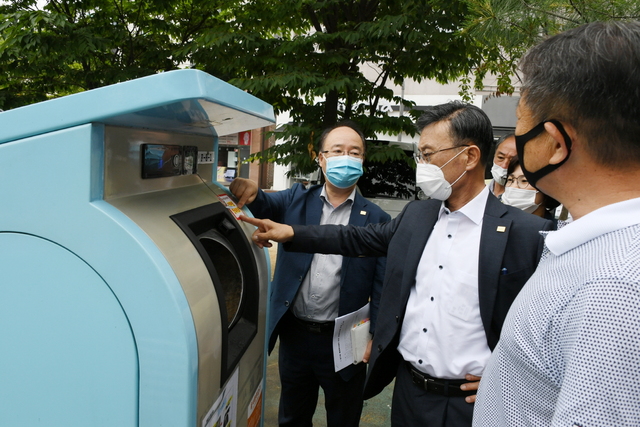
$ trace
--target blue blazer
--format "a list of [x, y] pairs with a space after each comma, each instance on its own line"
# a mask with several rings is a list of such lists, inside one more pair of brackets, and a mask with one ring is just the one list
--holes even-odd
[[[339, 315], [343, 315], [361, 308], [371, 299], [371, 309], [370, 316], [372, 333], [375, 326], [384, 275], [385, 257], [372, 258], [359, 257], [355, 258], [343, 257], [340, 286]], [[267, 218], [277, 222], [292, 225], [316, 225], [320, 223], [322, 211], [321, 184], [308, 189], [297, 183], [291, 189], [267, 194], [260, 189], [256, 199], [248, 206], [256, 218]], [[268, 325], [269, 353], [273, 350], [278, 334], [278, 325], [282, 317], [290, 307], [311, 264], [313, 254], [286, 252], [280, 244], [278, 250], [276, 267], [270, 294], [270, 312]], [[379, 207], [356, 193], [350, 216], [349, 223], [358, 226], [389, 221], [391, 217]]]
[[[369, 398], [379, 393], [394, 377], [402, 359], [397, 349], [406, 306], [423, 250], [437, 220], [441, 202], [432, 200], [410, 202], [399, 215], [388, 223], [359, 228], [348, 226], [294, 227], [294, 239], [283, 246], [292, 251], [312, 251], [324, 253], [340, 253], [350, 256], [387, 256], [387, 266], [381, 300], [365, 389], [365, 398]], [[495, 196], [490, 195], [486, 204], [481, 233], [478, 279], [480, 313], [488, 345], [492, 351], [498, 341], [505, 318], [511, 304], [522, 287], [537, 267], [543, 247], [543, 238], [538, 231], [554, 229], [552, 222], [503, 204]]]

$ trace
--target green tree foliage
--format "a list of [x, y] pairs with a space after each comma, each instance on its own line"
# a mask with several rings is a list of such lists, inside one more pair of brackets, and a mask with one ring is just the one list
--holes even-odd
[[[420, 80], [430, 78], [443, 82], [468, 74], [476, 62], [480, 48], [470, 37], [459, 33], [468, 10], [465, 0], [68, 0], [16, 0], [0, 3], [0, 107], [5, 109], [181, 67], [202, 69], [245, 90], [274, 105], [276, 112], [289, 112], [292, 121], [276, 134], [284, 142], [262, 154], [262, 159], [295, 164], [302, 173], [314, 169], [314, 147], [323, 128], [344, 119], [353, 119], [361, 125], [368, 138], [380, 133], [395, 135], [401, 132], [414, 135], [412, 104], [394, 95], [387, 83], [401, 84], [405, 78]], [[405, 159], [404, 153], [396, 147], [381, 144], [370, 148], [369, 154], [378, 161]], [[402, 117], [393, 117], [379, 108], [381, 103], [402, 104], [408, 113]], [[376, 75], [373, 79], [365, 78], [365, 70]]]
[[[640, 19], [640, 2], [635, 0], [468, 0], [469, 13], [465, 25], [464, 33], [476, 40], [485, 48], [483, 59], [475, 70], [477, 88], [488, 72], [498, 76], [498, 85], [497, 94], [511, 94], [514, 90], [512, 77], [518, 77], [517, 72], [518, 62], [527, 49], [536, 44], [543, 38], [589, 22], [607, 20]], [[470, 87], [470, 79], [466, 79]]]
[[[391, 82], [400, 85], [406, 77], [419, 81], [429, 77], [444, 83], [471, 70], [471, 58], [479, 50], [470, 38], [458, 34], [466, 12], [465, 3], [457, 0], [363, 0], [354, 1], [334, 0], [315, 1], [303, 0], [248, 0], [228, 23], [228, 28], [218, 28], [204, 33], [192, 52], [195, 64], [207, 71], [229, 77], [230, 82], [273, 104], [277, 112], [290, 111], [292, 121], [277, 134], [285, 142], [263, 153], [264, 158], [294, 164], [305, 173], [315, 168], [313, 150], [322, 129], [344, 119], [352, 119], [361, 125], [367, 137], [373, 137], [377, 133], [397, 134], [401, 132], [414, 135], [413, 123], [416, 111], [402, 117], [393, 117], [379, 109], [382, 100], [397, 105], [403, 103], [408, 111], [413, 105], [397, 96], [386, 85]], [[369, 151], [382, 159], [405, 159], [403, 152], [395, 146], [377, 145]], [[365, 78], [365, 67], [375, 73], [376, 79]]]
[[220, 16], [216, 13], [201, 14], [201, 10], [217, 11], [217, 2], [208, 0], [52, 0], [46, 2], [31, 0], [15, 0], [0, 5], [0, 108], [7, 109], [60, 96], [178, 68], [187, 58], [179, 56], [178, 51], [193, 40], [194, 36], [216, 25]]

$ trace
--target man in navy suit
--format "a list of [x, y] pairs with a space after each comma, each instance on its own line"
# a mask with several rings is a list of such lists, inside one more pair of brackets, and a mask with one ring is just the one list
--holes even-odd
[[457, 102], [428, 107], [417, 123], [420, 136], [416, 154], [416, 183], [432, 200], [410, 202], [400, 215], [389, 222], [365, 227], [343, 226], [291, 226], [253, 219], [245, 219], [260, 228], [253, 235], [258, 245], [269, 245], [268, 241], [289, 242], [282, 246], [291, 251], [338, 253], [348, 256], [387, 256], [387, 265], [364, 398], [373, 397], [396, 377], [391, 416], [392, 426], [471, 426], [476, 391], [485, 365], [498, 340], [506, 314], [515, 297], [537, 266], [544, 245], [539, 231], [551, 229], [551, 222], [500, 203], [484, 184], [484, 172], [493, 140], [491, 124], [485, 113], [475, 106]]
[[[358, 426], [363, 404], [363, 392], [367, 366], [363, 362], [335, 372], [334, 366], [332, 337], [336, 317], [358, 310], [370, 301], [370, 332], [374, 331], [384, 274], [385, 258], [350, 258], [337, 255], [317, 255], [287, 252], [279, 249], [270, 298], [269, 329], [269, 352], [275, 347], [276, 338], [280, 337], [279, 360], [281, 391], [279, 414], [279, 426], [311, 426], [317, 403], [319, 387], [323, 387], [328, 427]], [[326, 179], [326, 184], [307, 189], [298, 183], [290, 189], [274, 193], [266, 193], [258, 189], [257, 184], [247, 179], [235, 179], [229, 189], [238, 198], [240, 207], [247, 203], [255, 217], [263, 217], [287, 224], [350, 224], [361, 226], [390, 220], [390, 216], [356, 192], [356, 184], [362, 173], [362, 163], [365, 152], [364, 134], [351, 122], [342, 122], [324, 132], [320, 138], [318, 162]]]

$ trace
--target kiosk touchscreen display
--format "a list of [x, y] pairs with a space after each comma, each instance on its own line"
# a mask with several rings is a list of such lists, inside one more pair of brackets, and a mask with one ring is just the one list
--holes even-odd
[[170, 145], [156, 144], [144, 144], [141, 146], [142, 170], [142, 179], [157, 178], [193, 174], [197, 172], [197, 147], [191, 146]]

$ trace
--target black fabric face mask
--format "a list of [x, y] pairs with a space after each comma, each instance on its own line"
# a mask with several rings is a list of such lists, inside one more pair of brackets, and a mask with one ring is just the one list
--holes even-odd
[[[541, 122], [529, 131], [524, 134], [515, 136], [517, 153], [520, 160], [520, 166], [525, 176], [531, 185], [537, 188], [536, 184], [538, 180], [547, 175], [561, 166], [567, 161], [571, 153], [572, 142], [561, 123], [556, 120], [552, 119], [550, 120], [546, 120]], [[534, 172], [527, 170], [525, 166], [524, 149], [526, 143], [537, 136], [544, 131], [544, 124], [547, 122], [553, 123], [563, 135], [568, 152], [567, 156], [560, 162], [556, 164], [549, 164]]]

